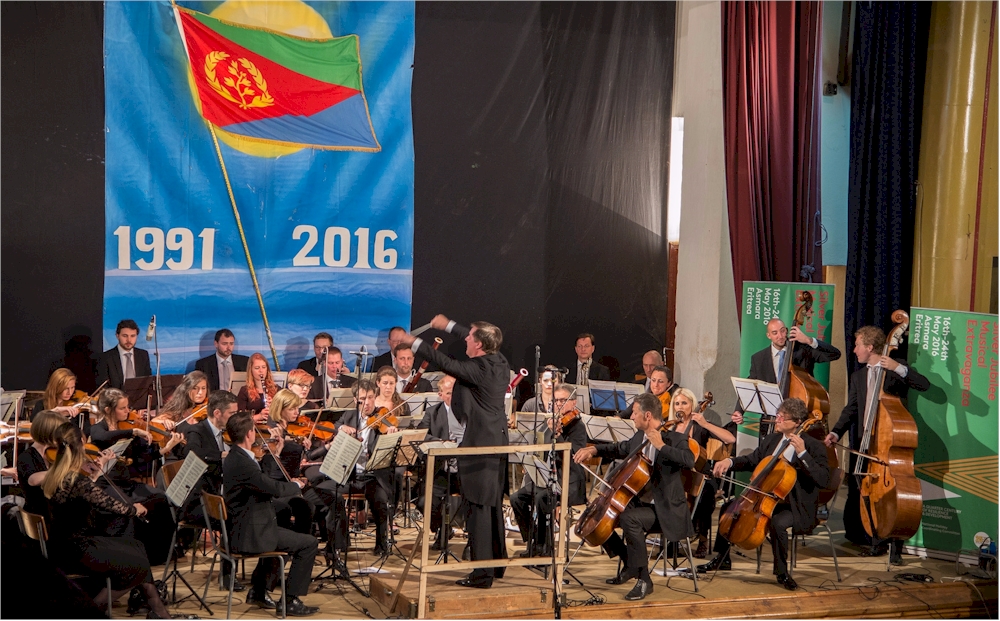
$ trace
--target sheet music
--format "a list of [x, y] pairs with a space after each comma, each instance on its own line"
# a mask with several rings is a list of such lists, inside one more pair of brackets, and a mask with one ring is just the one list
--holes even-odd
[[538, 431], [544, 432], [547, 428], [547, 421], [552, 415], [539, 412], [536, 422], [534, 412], [517, 412], [517, 422], [516, 426], [517, 430], [525, 432]]
[[[131, 443], [133, 438], [127, 438], [118, 441], [109, 448], [116, 454], [116, 458], [120, 458]], [[107, 475], [117, 462], [113, 460], [104, 465], [103, 471]]]
[[[775, 416], [782, 401], [780, 387], [776, 384], [766, 382], [759, 380], [731, 377], [731, 381], [744, 411], [771, 416]], [[761, 399], [756, 398], [759, 391]]]
[[177, 507], [182, 507], [186, 501], [191, 491], [207, 468], [207, 464], [191, 450], [185, 458], [181, 467], [168, 487], [165, 493], [169, 501]]
[[417, 430], [405, 430], [401, 431], [402, 437], [399, 449], [396, 455], [396, 465], [403, 466], [414, 465], [417, 460], [417, 452], [416, 448], [426, 437], [428, 429], [421, 429]]
[[428, 381], [431, 385], [433, 390], [437, 390], [439, 380], [446, 374], [442, 371], [434, 371], [432, 372], [425, 372], [422, 376], [422, 378]]
[[0, 410], [2, 410], [2, 414], [0, 414], [0, 421], [5, 422], [13, 422], [16, 413], [20, 414], [17, 418], [23, 420], [23, 416], [21, 416], [19, 411], [26, 395], [26, 390], [19, 390], [15, 391], [3, 391], [0, 394]]
[[366, 472], [390, 467], [394, 464], [392, 459], [398, 445], [404, 436], [404, 432], [397, 432], [389, 434], [382, 434], [377, 437], [376, 444], [372, 451], [365, 467]]
[[610, 428], [607, 423], [608, 418], [589, 415], [585, 414], [581, 414], [581, 421], [585, 426], [589, 439], [599, 442], [612, 442], [613, 438]]
[[350, 476], [361, 453], [363, 445], [361, 441], [344, 433], [338, 433], [334, 438], [320, 468], [320, 472], [328, 477], [339, 485], [343, 485]]
[[[511, 444], [524, 445], [535, 444], [537, 435], [536, 433], [530, 431], [526, 432], [518, 430], [508, 430], [508, 443]], [[509, 457], [516, 454], [517, 453], [512, 453]]]
[[347, 410], [354, 409], [355, 405], [355, 401], [352, 393], [352, 389], [347, 388], [328, 390], [328, 402], [330, 409]]
[[636, 431], [635, 423], [628, 419], [623, 419], [615, 417], [607, 417], [606, 420], [610, 428], [614, 442], [620, 442], [629, 439], [635, 435]]
[[427, 410], [442, 402], [442, 401], [436, 392], [424, 392], [422, 393], [401, 393], [401, 396], [410, 409], [411, 415], [418, 416], [423, 416]]
[[458, 447], [458, 443], [453, 441], [448, 441], [437, 440], [420, 443], [416, 448], [426, 455], [431, 449], [440, 448], [453, 449]]
[[553, 478], [553, 491], [557, 494], [561, 494], [561, 488], [558, 482], [558, 473], [553, 477], [552, 470], [547, 464], [536, 456], [531, 454], [527, 454], [527, 458], [521, 463], [525, 468], [525, 473], [530, 479], [536, 488], [547, 488], [549, 484], [549, 477]]

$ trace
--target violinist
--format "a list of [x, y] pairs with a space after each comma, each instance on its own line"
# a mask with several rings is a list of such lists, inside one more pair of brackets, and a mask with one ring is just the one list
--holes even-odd
[[[529, 546], [522, 556], [547, 556], [552, 554], [551, 514], [558, 503], [558, 497], [545, 488], [536, 488], [530, 478], [526, 476], [522, 487], [509, 498], [523, 541]], [[556, 443], [568, 442], [572, 444], [571, 457], [586, 446], [588, 439], [585, 427], [577, 416], [564, 427], [561, 416], [577, 410], [572, 386], [560, 384], [553, 389], [555, 416], [550, 415], [546, 420], [548, 428], [545, 433], [543, 443], [551, 443], [554, 432]], [[571, 462], [570, 469], [568, 504], [571, 506], [585, 504], [587, 500], [585, 471], [579, 463]], [[561, 472], [562, 465], [561, 452], [555, 455], [557, 472]], [[533, 506], [538, 519], [533, 524], [531, 517]], [[534, 528], [533, 545], [529, 537], [530, 528]]]
[[[307, 594], [317, 549], [317, 539], [311, 535], [297, 532], [278, 526], [273, 499], [297, 494], [301, 484], [284, 481], [276, 481], [263, 473], [252, 450], [256, 435], [255, 425], [250, 413], [240, 413], [229, 418], [225, 428], [234, 444], [223, 462], [225, 501], [232, 522], [231, 547], [234, 552], [245, 554], [258, 554], [276, 551], [289, 552], [291, 563], [286, 584], [286, 612], [292, 616], [308, 616], [316, 613], [319, 608], [305, 605], [299, 598]], [[267, 592], [276, 588], [279, 578], [280, 564], [276, 558], [260, 558], [252, 576], [250, 589], [246, 601], [265, 609], [276, 609], [277, 605]], [[278, 453], [283, 447], [283, 441], [279, 435], [277, 443]]]
[[286, 387], [303, 400], [301, 409], [317, 409], [320, 407], [319, 402], [314, 401], [309, 398], [310, 390], [317, 378], [300, 368], [297, 368], [290, 371], [286, 379]]
[[135, 347], [138, 335], [138, 326], [133, 319], [123, 319], [117, 325], [116, 330], [117, 346], [105, 351], [98, 357], [97, 366], [97, 384], [100, 385], [106, 381], [110, 387], [121, 389], [127, 379], [152, 375], [149, 356], [146, 350]]
[[[89, 399], [82, 400], [89, 395], [76, 390], [76, 376], [72, 371], [66, 368], [61, 368], [52, 373], [49, 379], [42, 399], [35, 405], [32, 417], [45, 410], [57, 412], [78, 425], [82, 424], [84, 436], [89, 438], [90, 424]], [[82, 418], [78, 419], [82, 412]]]
[[[65, 417], [56, 412], [45, 410], [35, 416], [31, 423], [30, 433], [33, 443], [18, 455], [17, 464], [18, 481], [25, 497], [24, 510], [33, 513], [48, 517], [47, 501], [41, 487], [50, 464], [46, 460], [45, 454], [47, 448], [56, 446], [55, 431], [66, 422]], [[102, 462], [101, 466], [111, 458], [105, 458]]]
[[375, 400], [375, 408], [385, 408], [392, 411], [396, 417], [411, 415], [408, 404], [405, 404], [402, 398], [396, 389], [398, 382], [397, 372], [391, 367], [383, 367], [376, 373], [375, 382], [378, 389]]
[[602, 546], [610, 557], [620, 556], [623, 561], [623, 568], [617, 576], [606, 580], [608, 584], [618, 585], [634, 578], [638, 581], [625, 596], [626, 601], [642, 600], [652, 591], [652, 581], [649, 573], [646, 543], [646, 532], [661, 532], [664, 541], [678, 541], [689, 537], [694, 533], [680, 470], [694, 467], [694, 458], [685, 436], [673, 431], [660, 431], [663, 425], [662, 406], [659, 399], [650, 393], [637, 395], [633, 403], [631, 420], [635, 423], [637, 432], [631, 439], [618, 443], [602, 443], [585, 447], [576, 452], [573, 459], [580, 465], [596, 455], [609, 460], [626, 458], [639, 450], [644, 451], [651, 465], [649, 483], [621, 514], [619, 520], [624, 536], [624, 541], [614, 532]]
[[310, 391], [307, 396], [308, 399], [317, 403], [322, 403], [326, 398], [328, 407], [332, 407], [331, 391], [352, 387], [356, 380], [345, 373], [346, 369], [341, 350], [336, 347], [330, 347], [326, 355], [326, 374], [313, 383]]
[[[465, 430], [465, 424], [458, 421], [451, 406], [455, 380], [453, 376], [445, 375], [438, 382], [437, 394], [442, 401], [427, 411], [417, 427], [419, 429], [428, 429], [427, 439], [450, 441], [461, 444]], [[436, 460], [432, 493], [432, 512], [430, 522], [430, 529], [437, 534], [431, 550], [441, 550], [443, 545], [441, 534], [441, 525], [443, 518], [444, 501], [452, 494], [460, 493], [457, 459]], [[423, 507], [425, 500], [422, 494], [416, 501], [418, 507]], [[425, 490], [425, 480], [418, 483], [418, 490]], [[451, 507], [450, 515], [455, 516], [455, 507]]]
[[[882, 366], [886, 371], [883, 387], [884, 393], [904, 398], [910, 388], [921, 392], [930, 389], [929, 380], [899, 360], [879, 354], [885, 346], [886, 335], [880, 328], [873, 326], [864, 326], [855, 333], [855, 346], [853, 350], [861, 367], [850, 377], [848, 401], [838, 420], [824, 440], [827, 446], [833, 446], [851, 430], [851, 449], [860, 449], [864, 421], [859, 413], [867, 411], [870, 399], [879, 397], [873, 385], [877, 369]], [[847, 539], [864, 548], [864, 556], [883, 556], [889, 547], [887, 542], [873, 542], [866, 532], [861, 521], [859, 484], [856, 477], [848, 476], [848, 494], [844, 509], [844, 520]], [[893, 540], [889, 563], [897, 565], [901, 564], [902, 541]], [[850, 457], [850, 471], [854, 472], [857, 458], [854, 454]]]
[[673, 378], [672, 371], [668, 368], [664, 366], [656, 366], [649, 372], [649, 389], [650, 393], [657, 397], [661, 403], [664, 418], [668, 416], [671, 406], [671, 389], [677, 388], [673, 383]]
[[[414, 366], [415, 357], [410, 345], [401, 343], [394, 349], [394, 364], [397, 375], [396, 391], [402, 393], [407, 384], [416, 376], [417, 372]], [[414, 393], [429, 392], [434, 391], [429, 381], [421, 377], [417, 382], [413, 390], [409, 391]]]
[[235, 336], [231, 330], [224, 328], [217, 331], [214, 338], [215, 353], [197, 361], [195, 365], [195, 369], [205, 374], [208, 381], [208, 390], [230, 390], [233, 372], [243, 372], [247, 371], [248, 357], [233, 353], [235, 346]]
[[314, 378], [319, 377], [322, 373], [322, 367], [328, 350], [334, 346], [334, 339], [328, 332], [319, 332], [313, 339], [314, 357], [303, 361], [297, 365], [297, 369], [303, 370]]
[[[709, 422], [702, 413], [693, 411], [697, 402], [693, 392], [685, 388], [675, 390], [672, 402], [672, 410], [668, 419], [678, 421], [674, 428], [676, 432], [694, 439], [702, 450], [706, 449], [709, 438], [713, 436], [725, 444], [735, 444], [735, 424], [731, 423], [725, 428]], [[704, 559], [708, 551], [708, 536], [715, 507], [715, 497], [716, 487], [709, 478], [705, 483], [697, 500], [692, 518], [695, 531], [699, 541], [698, 547], [693, 556]]]
[[[795, 326], [789, 331], [782, 320], [775, 317], [766, 323], [766, 335], [772, 345], [752, 355], [749, 378], [778, 384], [784, 362], [786, 342], [790, 339], [807, 346], [794, 348], [792, 364], [802, 369], [811, 375], [816, 364], [836, 361], [842, 356], [840, 350], [830, 344], [809, 336]], [[732, 414], [738, 425], [742, 423], [743, 413], [742, 406], [738, 402]], [[769, 425], [762, 425], [762, 434]]]
[[[172, 430], [179, 424], [193, 413], [195, 409], [205, 404], [208, 397], [208, 380], [204, 373], [196, 370], [188, 373], [177, 387], [168, 401], [152, 422], [163, 425], [167, 430]], [[193, 423], [193, 420], [188, 420], [187, 423]]]
[[[99, 526], [104, 520], [104, 516], [143, 517], [147, 508], [109, 495], [96, 486], [90, 477], [80, 473], [85, 466], [83, 443], [79, 429], [71, 424], [65, 423], [55, 431], [56, 458], [43, 483], [44, 496], [48, 498], [52, 518], [49, 527], [49, 547], [52, 559], [59, 568], [67, 573], [81, 573], [99, 578], [109, 577], [111, 581], [111, 600], [115, 599], [134, 588], [139, 588], [150, 609], [149, 618], [171, 618], [153, 583], [150, 563], [143, 545], [128, 532], [122, 535], [110, 536]], [[99, 606], [108, 601], [108, 594], [105, 587], [92, 598]]]
[[[288, 425], [298, 420], [300, 407], [303, 401], [289, 389], [281, 389], [275, 396], [270, 407], [268, 427], [273, 436], [279, 436], [285, 439], [281, 451], [272, 449], [273, 454], [265, 454], [261, 462], [262, 471], [268, 476], [277, 481], [287, 481], [285, 475], [299, 483], [304, 488], [308, 483], [302, 475], [302, 463], [305, 453], [312, 445], [312, 441], [307, 437], [289, 436], [287, 432]], [[300, 493], [296, 493], [291, 496], [275, 498], [274, 505], [281, 526], [305, 533], [310, 533], [313, 514], [313, 505]]]
[[250, 356], [249, 363], [249, 369], [246, 385], [241, 388], [237, 396], [238, 411], [252, 411], [255, 424], [265, 424], [269, 418], [269, 404], [279, 389], [274, 381], [266, 358], [261, 353], [255, 353]]
[[[772, 513], [768, 527], [773, 553], [773, 570], [779, 584], [789, 590], [797, 590], [797, 584], [789, 574], [787, 564], [788, 539], [787, 528], [792, 527], [795, 535], [810, 531], [816, 523], [818, 491], [828, 484], [829, 468], [824, 444], [809, 435], [798, 433], [800, 426], [809, 416], [803, 401], [797, 398], [783, 400], [778, 409], [775, 422], [775, 432], [765, 436], [753, 453], [717, 462], [713, 469], [714, 476], [720, 477], [729, 471], [752, 471], [767, 457], [774, 456], [782, 445], [782, 439], [788, 439], [788, 445], [779, 457], [795, 469], [797, 475], [794, 486], [783, 502], [779, 503]], [[711, 562], [698, 567], [698, 571], [731, 570], [730, 543], [721, 535], [716, 537], [715, 550], [718, 554]]]

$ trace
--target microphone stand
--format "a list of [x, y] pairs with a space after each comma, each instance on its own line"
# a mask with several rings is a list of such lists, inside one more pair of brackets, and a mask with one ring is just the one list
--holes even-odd
[[[539, 406], [542, 398], [543, 387], [539, 379], [540, 361], [540, 346], [535, 345], [535, 365], [534, 369], [535, 377], [535, 398], [532, 429], [533, 434], [537, 433], [537, 424], [539, 413]], [[535, 531], [538, 517], [537, 512], [537, 504], [534, 497], [535, 491], [534, 486], [532, 486], [532, 518], [529, 522], [528, 532], [526, 535], [527, 551], [529, 556], [534, 556]], [[535, 437], [533, 437], [531, 442], [535, 442]]]
[[162, 396], [161, 373], [161, 357], [158, 348], [158, 330], [155, 321], [155, 314], [154, 316], [153, 334], [154, 348], [154, 354], [156, 358], [156, 371], [155, 380], [157, 403], [157, 410], [162, 407], [163, 401]]

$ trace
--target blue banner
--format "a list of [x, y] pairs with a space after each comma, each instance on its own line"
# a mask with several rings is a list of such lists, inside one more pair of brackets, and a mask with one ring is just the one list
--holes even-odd
[[[410, 98], [414, 42], [414, 2], [276, 2], [183, 2], [178, 4], [229, 22], [315, 40], [357, 34], [364, 94], [379, 152], [364, 152], [254, 143], [217, 130], [217, 144], [202, 113], [195, 87], [197, 60], [188, 61], [176, 13], [169, 2], [106, 2], [105, 21], [106, 155], [106, 240], [104, 318], [104, 348], [116, 345], [115, 328], [120, 319], [132, 318], [141, 326], [138, 346], [152, 350], [153, 344], [142, 341], [146, 323], [155, 313], [162, 373], [180, 373], [192, 370], [196, 359], [212, 353], [214, 331], [225, 326], [235, 332], [237, 354], [263, 353], [275, 368], [263, 318], [267, 317], [280, 369], [288, 370], [312, 355], [311, 339], [319, 330], [331, 333], [351, 367], [354, 359], [345, 352], [384, 343], [389, 326], [409, 326], [412, 286], [413, 244], [413, 147]], [[248, 253], [259, 285], [260, 303], [252, 280]]]

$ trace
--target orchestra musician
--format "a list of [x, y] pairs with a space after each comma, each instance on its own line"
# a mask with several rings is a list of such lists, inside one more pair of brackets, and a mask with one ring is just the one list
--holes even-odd
[[[248, 413], [238, 413], [227, 420], [226, 429], [232, 442], [232, 447], [223, 462], [223, 486], [226, 504], [232, 523], [230, 544], [234, 553], [257, 554], [275, 551], [287, 552], [292, 560], [285, 585], [286, 613], [292, 616], [308, 616], [316, 613], [319, 608], [305, 605], [300, 598], [307, 594], [318, 545], [314, 536], [289, 530], [278, 525], [273, 500], [298, 494], [301, 483], [277, 481], [263, 473], [251, 449], [257, 436], [253, 417]], [[262, 608], [274, 610], [277, 606], [269, 594], [278, 584], [280, 567], [278, 559], [272, 557], [260, 559], [253, 573], [246, 601]], [[278, 453], [283, 447], [283, 439], [278, 435], [277, 446]]]
[[[24, 493], [25, 502], [23, 510], [49, 518], [48, 504], [42, 489], [46, 471], [50, 468], [45, 456], [46, 448], [55, 447], [57, 443], [55, 432], [67, 421], [64, 416], [56, 412], [45, 410], [36, 415], [31, 422], [30, 433], [33, 443], [19, 454], [16, 465], [19, 485]], [[103, 454], [100, 465], [103, 467], [113, 456]]]
[[[49, 543], [52, 559], [59, 568], [67, 573], [80, 573], [100, 578], [109, 577], [111, 582], [111, 600], [117, 599], [133, 588], [139, 587], [150, 609], [149, 618], [171, 618], [154, 585], [149, 560], [143, 545], [128, 532], [110, 537], [101, 527], [106, 516], [143, 517], [146, 513], [146, 506], [110, 496], [95, 484], [91, 477], [80, 473], [85, 467], [83, 440], [79, 428], [69, 423], [64, 423], [55, 431], [56, 459], [44, 478], [43, 489], [50, 506]], [[100, 606], [108, 601], [107, 587], [103, 587], [92, 599]], [[94, 466], [85, 466], [94, 472]]]
[[194, 409], [204, 404], [209, 394], [207, 377], [203, 372], [195, 370], [187, 374], [176, 388], [168, 401], [151, 421], [162, 425], [169, 430], [173, 430], [183, 420], [192, 414]]
[[[272, 434], [280, 435], [286, 440], [280, 452], [273, 450], [273, 454], [266, 454], [261, 461], [261, 466], [264, 473], [277, 481], [285, 481], [285, 473], [304, 487], [309, 483], [302, 475], [302, 462], [306, 452], [312, 445], [312, 441], [306, 437], [292, 437], [287, 434], [288, 424], [297, 421], [303, 400], [290, 390], [282, 389], [276, 394], [270, 407], [268, 426]], [[282, 497], [274, 499], [275, 510], [279, 519], [279, 524], [298, 532], [310, 533], [313, 515], [313, 505], [302, 494], [296, 493], [289, 497]], [[279, 467], [275, 457], [279, 460], [284, 471]]]
[[315, 378], [320, 376], [322, 372], [322, 364], [325, 359], [327, 351], [334, 346], [334, 341], [333, 336], [326, 332], [320, 332], [313, 338], [314, 357], [303, 361], [298, 364], [297, 368], [306, 372]]
[[375, 371], [385, 366], [391, 366], [396, 369], [395, 356], [395, 348], [401, 341], [403, 335], [406, 334], [406, 330], [399, 326], [395, 326], [389, 329], [387, 338], [388, 350], [374, 358], [372, 363], [371, 370]]
[[310, 399], [309, 396], [312, 386], [317, 378], [299, 367], [290, 371], [286, 379], [286, 387], [303, 400], [301, 409], [316, 409], [320, 408], [319, 403]]
[[[797, 397], [783, 400], [779, 407], [774, 425], [776, 431], [764, 437], [753, 453], [719, 461], [713, 468], [714, 476], [719, 477], [730, 471], [753, 471], [761, 461], [776, 454], [784, 438], [789, 444], [780, 456], [796, 470], [797, 477], [794, 486], [786, 498], [776, 506], [771, 516], [768, 529], [773, 555], [773, 570], [779, 584], [789, 590], [797, 590], [797, 584], [788, 572], [787, 557], [789, 539], [787, 529], [792, 526], [793, 534], [808, 532], [816, 523], [818, 492], [828, 484], [830, 470], [824, 444], [807, 434], [797, 434], [798, 427], [810, 416], [803, 401]], [[711, 562], [698, 567], [698, 571], [731, 570], [730, 543], [721, 535], [716, 537], [715, 550], [718, 554]]]
[[[415, 360], [414, 354], [409, 345], [401, 343], [394, 349], [395, 357], [395, 367], [397, 374], [396, 392], [402, 393], [404, 388], [413, 378], [418, 372], [414, 366]], [[421, 377], [417, 382], [415, 388], [409, 392], [415, 393], [428, 392], [432, 392], [433, 389], [429, 381]]]
[[536, 407], [536, 401], [538, 405], [538, 412], [549, 414], [553, 411], [554, 405], [554, 399], [553, 388], [558, 381], [558, 370], [554, 367], [547, 367], [539, 373], [538, 381], [541, 387], [540, 392], [541, 401], [535, 396], [528, 399], [521, 407], [520, 411], [525, 412], [534, 412]]
[[[465, 339], [468, 361], [453, 360], [422, 339], [404, 333], [401, 341], [411, 345], [416, 352], [456, 379], [451, 405], [457, 420], [467, 425], [460, 447], [480, 447], [503, 446], [508, 445], [505, 397], [510, 379], [510, 368], [506, 359], [499, 351], [502, 341], [502, 332], [498, 327], [486, 322], [475, 322], [467, 329], [441, 314], [431, 320], [431, 327], [457, 335]], [[466, 523], [472, 560], [506, 558], [505, 529], [502, 509], [506, 480], [506, 455], [469, 455], [458, 457], [458, 472], [462, 491], [469, 506]], [[461, 587], [491, 588], [494, 578], [503, 578], [504, 568], [476, 568], [467, 577], [456, 581]]]
[[87, 403], [80, 403], [76, 405], [64, 405], [73, 401], [75, 397], [81, 396], [76, 392], [76, 376], [72, 371], [66, 368], [59, 368], [49, 378], [43, 397], [34, 407], [32, 418], [43, 411], [53, 411], [62, 415], [65, 420], [70, 420], [76, 424], [82, 424], [84, 436], [89, 437], [91, 423], [90, 418], [90, 412]]
[[[357, 380], [346, 374], [342, 353], [339, 348], [331, 346], [326, 355], [326, 372], [321, 381], [315, 381], [312, 385], [311, 389], [307, 396], [309, 400], [318, 403], [322, 403], [325, 397], [329, 397], [331, 391], [343, 388], [351, 388]], [[332, 400], [328, 399], [327, 407], [332, 407]]]
[[[877, 369], [881, 367], [885, 369], [883, 389], [885, 393], [904, 399], [910, 388], [921, 392], [930, 389], [929, 380], [913, 369], [903, 364], [903, 360], [879, 355], [885, 345], [887, 335], [877, 326], [864, 326], [855, 333], [855, 346], [853, 350], [861, 367], [850, 377], [848, 401], [838, 420], [824, 440], [827, 446], [834, 446], [849, 430], [851, 434], [850, 446], [855, 450], [861, 449], [863, 428], [861, 412], [867, 412], [870, 399], [879, 397], [873, 385]], [[859, 484], [856, 476], [848, 476], [848, 494], [844, 509], [845, 532], [848, 539], [858, 545], [866, 548], [862, 553], [866, 556], [883, 556], [889, 548], [888, 542], [871, 541], [861, 521]], [[901, 565], [902, 541], [893, 539], [890, 552], [890, 564]], [[857, 458], [854, 454], [850, 457], [850, 472], [854, 472]]]
[[146, 350], [135, 347], [138, 335], [138, 326], [133, 319], [123, 319], [117, 324], [116, 331], [117, 345], [101, 354], [97, 361], [97, 384], [100, 385], [107, 381], [110, 387], [122, 389], [126, 379], [148, 376], [152, 375], [149, 356]]
[[644, 383], [644, 391], [651, 392], [650, 385], [650, 376], [654, 368], [658, 366], [664, 366], [665, 363], [660, 352], [653, 350], [649, 350], [642, 355], [642, 363], [644, 379], [638, 379], [637, 375], [636, 383]]
[[237, 396], [238, 411], [252, 411], [254, 422], [260, 424], [265, 424], [269, 417], [269, 404], [278, 390], [277, 386], [274, 381], [266, 358], [261, 353], [253, 353], [249, 360], [249, 369], [246, 385], [241, 388]]
[[230, 390], [232, 376], [233, 372], [246, 372], [248, 363], [249, 357], [233, 353], [235, 346], [235, 337], [232, 331], [226, 327], [217, 331], [214, 337], [215, 353], [198, 360], [195, 365], [195, 369], [205, 374], [208, 382], [208, 389], [212, 391], [221, 389]]
[[610, 369], [592, 359], [596, 346], [594, 335], [587, 333], [583, 333], [577, 336], [575, 343], [576, 363], [569, 369], [569, 373], [566, 379], [566, 383], [575, 384], [586, 386], [589, 380], [594, 379], [604, 381], [610, 381]]
[[[509, 498], [523, 541], [529, 546], [522, 556], [546, 556], [552, 553], [552, 536], [550, 525], [552, 513], [558, 502], [558, 497], [545, 488], [536, 488], [530, 478], [525, 475], [523, 486]], [[571, 456], [586, 446], [588, 439], [585, 427], [578, 416], [564, 426], [560, 417], [576, 410], [576, 401], [573, 395], [574, 390], [571, 386], [560, 384], [553, 388], [555, 415], [546, 418], [548, 428], [545, 433], [543, 443], [551, 443], [554, 432], [556, 443], [568, 442], [572, 444]], [[587, 499], [585, 470], [577, 463], [571, 461], [568, 494], [568, 506], [586, 504]], [[556, 472], [561, 473], [562, 466], [561, 453], [556, 453]], [[534, 527], [534, 546], [529, 540], [529, 528]], [[531, 516], [534, 507], [538, 519], [532, 524]]]
[[375, 378], [375, 382], [378, 389], [375, 400], [375, 409], [384, 407], [393, 412], [393, 415], [397, 417], [410, 415], [410, 410], [408, 404], [406, 404], [396, 389], [398, 382], [397, 372], [391, 367], [382, 367], [377, 372]]
[[[748, 378], [773, 383], [779, 383], [779, 375], [785, 353], [786, 344], [789, 338], [807, 347], [795, 347], [792, 364], [801, 368], [811, 375], [816, 364], [836, 361], [842, 356], [839, 349], [830, 344], [805, 334], [799, 327], [795, 326], [789, 331], [782, 320], [778, 318], [772, 318], [766, 325], [766, 335], [771, 345], [753, 354]], [[742, 423], [743, 412], [741, 404], [737, 402], [733, 415], [738, 424]], [[765, 425], [762, 425], [762, 434], [765, 430]]]
[[[446, 374], [438, 382], [437, 393], [441, 401], [425, 413], [416, 429], [428, 429], [427, 439], [450, 441], [460, 444], [464, 436], [466, 425], [458, 421], [451, 405], [456, 378]], [[435, 540], [431, 546], [431, 550], [441, 550], [443, 545], [441, 534], [441, 524], [443, 519], [444, 503], [451, 495], [461, 491], [459, 480], [457, 459], [436, 460], [432, 493], [432, 511], [429, 528], [436, 534]], [[417, 507], [423, 507], [425, 500], [422, 495], [417, 500]], [[420, 482], [417, 489], [424, 490], [426, 485]], [[450, 515], [455, 516], [455, 508], [451, 507]]]
[[674, 431], [660, 431], [663, 424], [662, 406], [659, 399], [650, 393], [641, 393], [633, 402], [632, 417], [638, 431], [631, 439], [618, 443], [601, 443], [580, 449], [572, 458], [580, 465], [596, 455], [609, 460], [626, 458], [648, 441], [643, 449], [651, 463], [649, 483], [621, 514], [618, 520], [624, 535], [624, 542], [615, 532], [602, 546], [610, 557], [620, 556], [624, 567], [616, 577], [607, 579], [606, 583], [618, 585], [636, 577], [637, 582], [625, 596], [626, 601], [642, 600], [652, 591], [652, 581], [649, 573], [646, 543], [646, 532], [661, 532], [664, 541], [676, 542], [692, 536], [693, 530], [680, 470], [694, 467], [694, 456], [688, 446], [686, 437]]
[[648, 380], [649, 386], [649, 392], [655, 396], [660, 400], [663, 411], [663, 416], [667, 417], [670, 411], [671, 405], [671, 394], [670, 389], [674, 388], [672, 371], [668, 368], [664, 366], [656, 366], [650, 371]]

